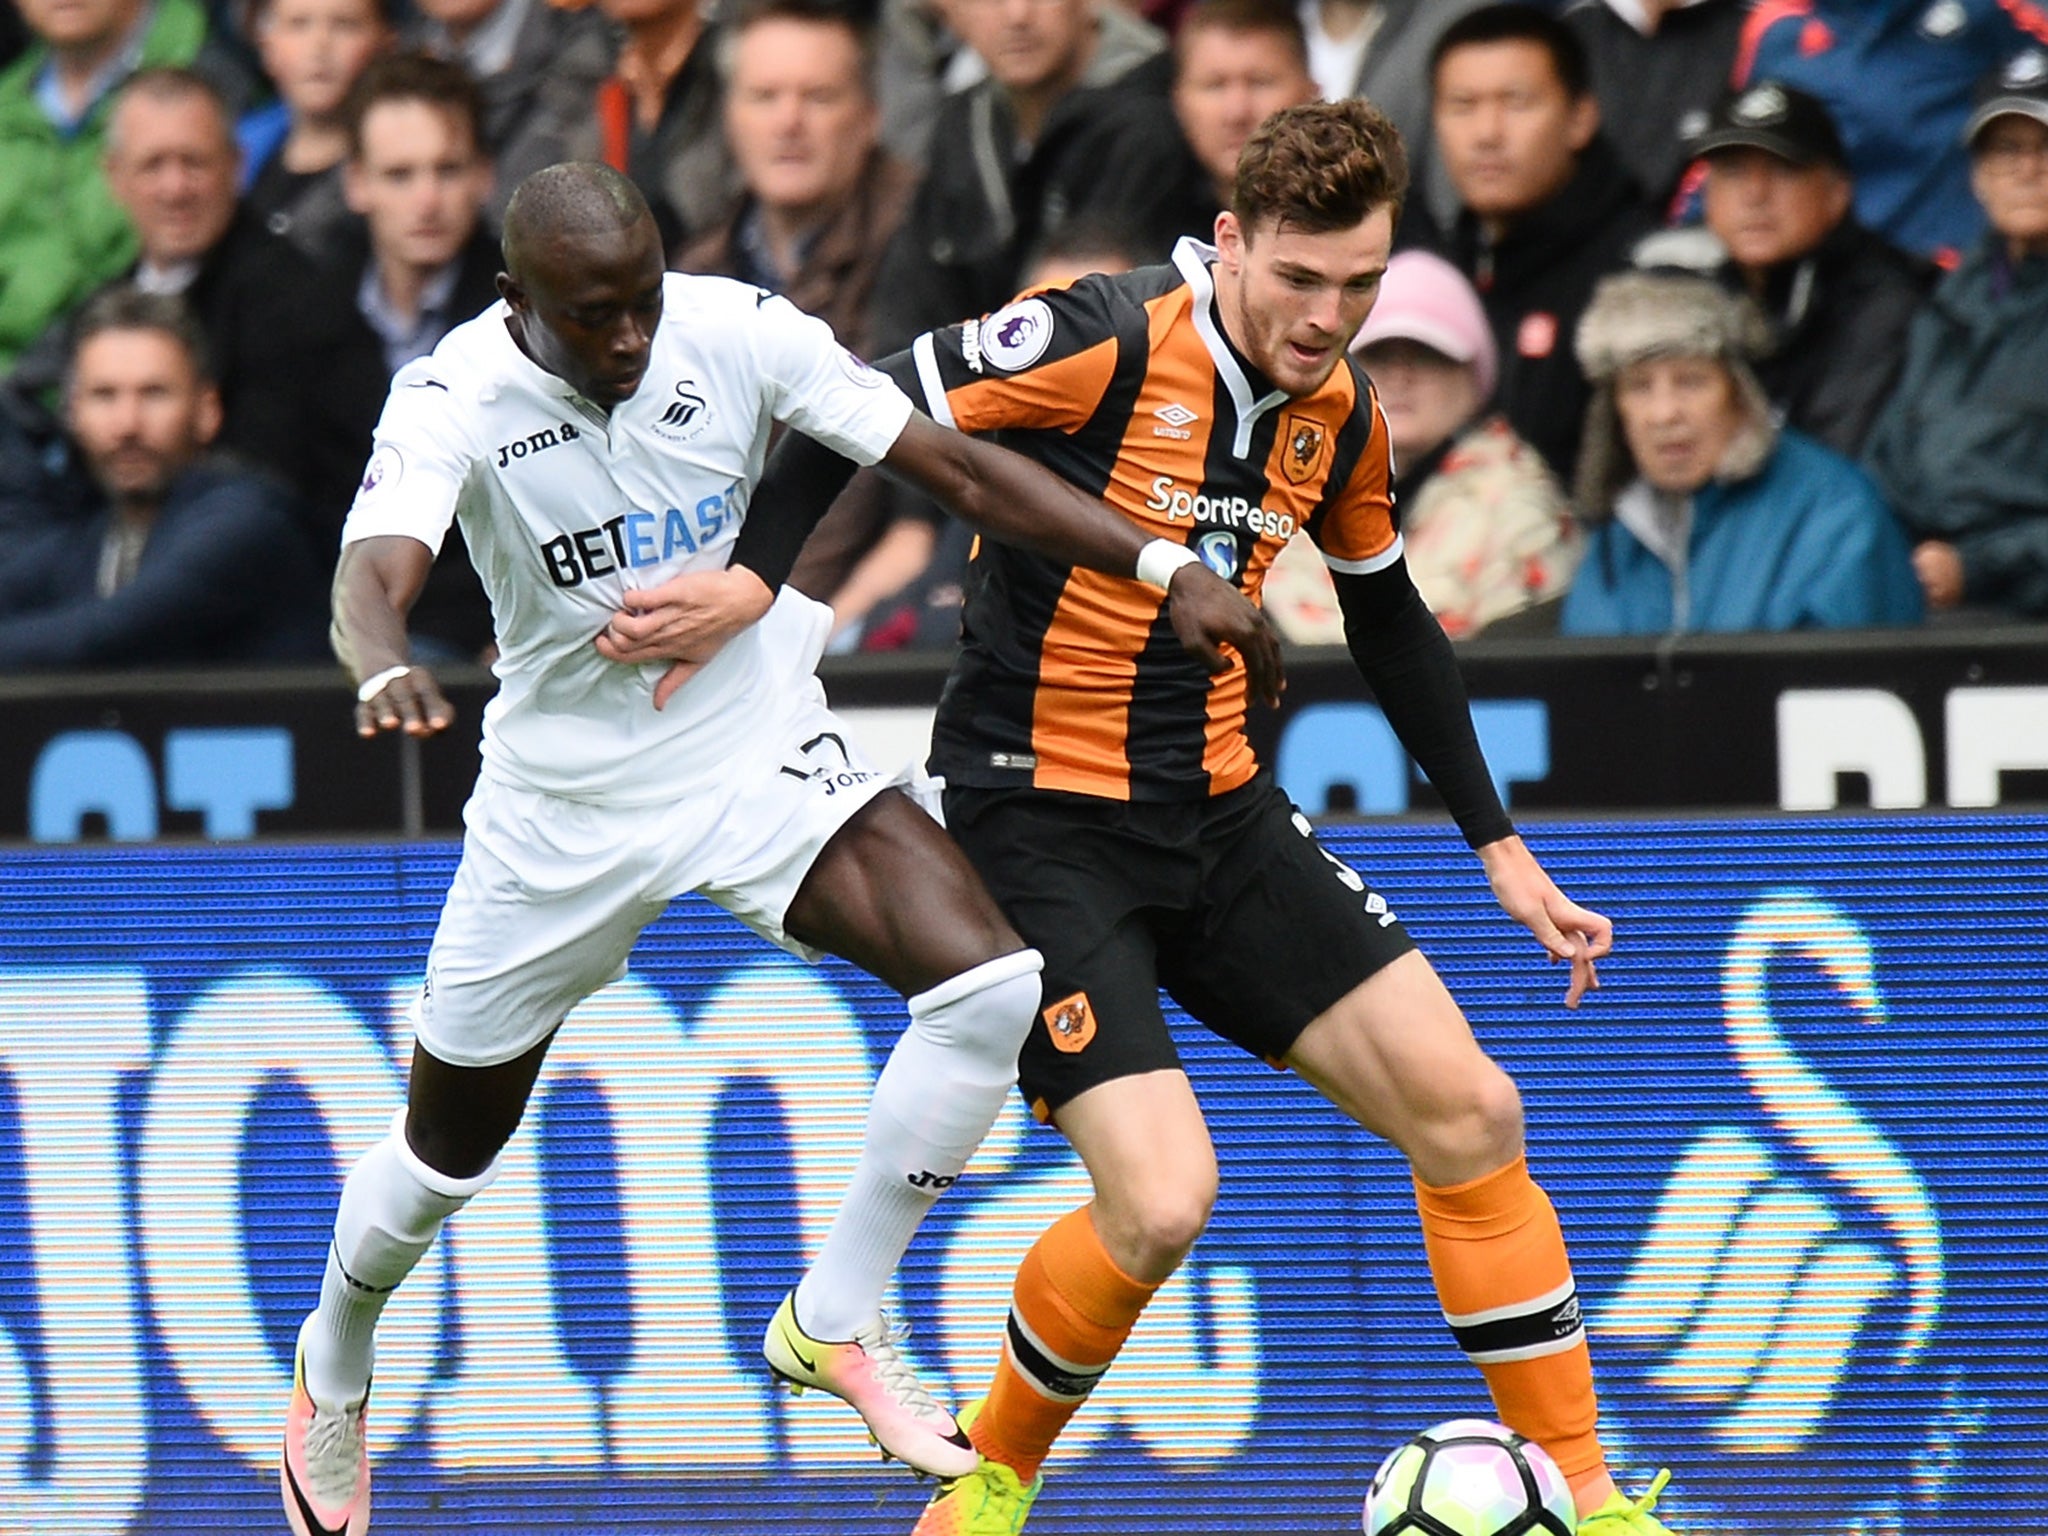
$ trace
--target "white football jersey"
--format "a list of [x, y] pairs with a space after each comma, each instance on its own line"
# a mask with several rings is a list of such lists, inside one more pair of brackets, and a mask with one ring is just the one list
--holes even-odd
[[809, 681], [830, 625], [830, 610], [786, 589], [763, 621], [737, 637], [658, 713], [651, 692], [665, 665], [620, 666], [604, 659], [592, 645], [628, 589], [647, 589], [685, 570], [725, 566], [763, 463], [772, 422], [783, 421], [863, 465], [879, 461], [904, 429], [913, 406], [893, 384], [838, 345], [827, 325], [762, 290], [721, 278], [669, 274], [647, 371], [636, 393], [607, 415], [529, 359], [510, 338], [504, 302], [448, 333], [433, 353], [397, 373], [342, 541], [406, 535], [436, 550], [456, 517], [493, 608], [500, 688], [484, 714], [483, 756], [489, 770], [524, 787], [622, 805], [670, 800], [687, 780], [741, 765], [740, 733], [773, 720], [816, 686]]

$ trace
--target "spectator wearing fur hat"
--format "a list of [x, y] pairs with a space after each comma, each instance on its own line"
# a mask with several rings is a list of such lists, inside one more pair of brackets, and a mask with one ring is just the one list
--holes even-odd
[[[1410, 250], [1394, 257], [1382, 282], [1380, 297], [1352, 347], [1374, 384], [1389, 427], [1397, 470], [1395, 489], [1410, 576], [1447, 634], [1455, 640], [1564, 593], [1581, 556], [1583, 539], [1562, 490], [1542, 458], [1489, 406], [1500, 370], [1497, 348], [1477, 293], [1453, 266], [1432, 254]], [[1292, 542], [1267, 577], [1264, 603], [1285, 636], [1298, 643], [1343, 643], [1342, 625], [1325, 564], [1304, 537]]]
[[1778, 428], [1751, 362], [1769, 343], [1768, 329], [1753, 304], [1701, 276], [1631, 271], [1604, 280], [1580, 322], [1576, 350], [1593, 388], [1576, 486], [1579, 508], [1591, 527], [1591, 543], [1563, 609], [1561, 631], [1573, 635], [1661, 634], [1874, 626], [1917, 623], [1923, 609], [1903, 533], [1869, 480], [1852, 463], [1797, 431]]
[[1981, 617], [2048, 617], [2048, 52], [2029, 49], [1986, 82], [1967, 128], [1973, 187], [1992, 228], [1984, 243], [1941, 285], [1913, 322], [1900, 383], [1872, 430], [1864, 461], [1916, 541], [1912, 557], [1931, 608]]

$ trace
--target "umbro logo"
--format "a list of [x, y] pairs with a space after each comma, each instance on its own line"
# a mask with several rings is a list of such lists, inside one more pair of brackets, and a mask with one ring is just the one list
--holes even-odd
[[1192, 434], [1189, 427], [1200, 419], [1197, 413], [1176, 402], [1171, 402], [1166, 405], [1155, 409], [1152, 414], [1163, 424], [1153, 427], [1153, 435], [1183, 441], [1191, 439]]

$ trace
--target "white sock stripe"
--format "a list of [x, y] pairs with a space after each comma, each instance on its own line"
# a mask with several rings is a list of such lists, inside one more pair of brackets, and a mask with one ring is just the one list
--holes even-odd
[[1454, 1328], [1467, 1328], [1514, 1318], [1536, 1315], [1556, 1308], [1575, 1292], [1575, 1280], [1569, 1274], [1562, 1285], [1542, 1295], [1519, 1302], [1467, 1314], [1454, 1314], [1445, 1309], [1443, 1314], [1447, 1323]]
[[1085, 1401], [1092, 1391], [1092, 1382], [1089, 1390], [1078, 1392], [1065, 1392], [1057, 1390], [1048, 1384], [1019, 1359], [1010, 1342], [1006, 1337], [1003, 1348], [1003, 1355], [1016, 1373], [1035, 1393], [1049, 1401], [1066, 1404], [1077, 1404]]
[[976, 965], [908, 999], [907, 1007], [912, 1016], [926, 1014], [955, 1003], [974, 994], [1018, 977], [1041, 973], [1044, 964], [1043, 957], [1036, 949], [1026, 948]]
[[1009, 1314], [1009, 1322], [1023, 1336], [1027, 1343], [1056, 1368], [1070, 1375], [1087, 1375], [1100, 1376], [1109, 1368], [1105, 1365], [1085, 1365], [1068, 1360], [1046, 1346], [1042, 1340], [1013, 1307]]
[[1515, 1348], [1469, 1352], [1466, 1357], [1476, 1364], [1504, 1363], [1534, 1359], [1563, 1353], [1586, 1344], [1584, 1330], [1575, 1330], [1562, 1338]]

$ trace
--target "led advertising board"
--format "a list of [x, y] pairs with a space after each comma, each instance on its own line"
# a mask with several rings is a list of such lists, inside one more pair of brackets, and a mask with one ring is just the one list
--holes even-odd
[[[1566, 888], [1619, 924], [1602, 990], [1574, 1015], [1558, 1006], [1564, 978], [1497, 909], [1455, 835], [1435, 825], [1332, 828], [1326, 840], [1393, 902], [1525, 1093], [1534, 1167], [1563, 1213], [1592, 1333], [1610, 1446], [1627, 1485], [1668, 1464], [1677, 1475], [1661, 1509], [1686, 1536], [1960, 1536], [2048, 1527], [2048, 817], [1944, 816], [1533, 825], [1528, 836]], [[0, 1530], [103, 1533], [281, 1529], [273, 1461], [297, 1321], [315, 1294], [341, 1171], [383, 1130], [402, 1093], [403, 1021], [455, 852], [439, 844], [15, 851], [0, 863]], [[647, 934], [625, 979], [573, 1015], [498, 1184], [459, 1216], [386, 1314], [372, 1416], [377, 1532], [907, 1532], [924, 1490], [875, 1459], [849, 1409], [772, 1392], [754, 1346], [823, 1229], [857, 1150], [865, 1097], [901, 1018], [897, 999], [845, 966], [802, 967], [702, 903], [680, 902]], [[1213, 1226], [1061, 1445], [1032, 1533], [1353, 1532], [1371, 1468], [1390, 1445], [1440, 1418], [1490, 1411], [1477, 1376], [1454, 1351], [1429, 1288], [1405, 1169], [1300, 1084], [1187, 1029], [1184, 1055], [1212, 1121], [1225, 1179]], [[1015, 1259], [1087, 1186], [1065, 1145], [1014, 1106], [920, 1234], [893, 1298], [926, 1379], [958, 1400], [976, 1393], [994, 1352]]]

